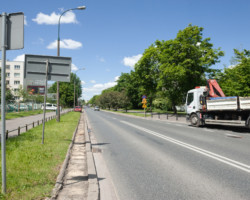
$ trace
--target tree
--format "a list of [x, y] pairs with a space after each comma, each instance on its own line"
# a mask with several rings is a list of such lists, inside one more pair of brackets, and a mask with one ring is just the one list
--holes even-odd
[[147, 49], [145, 50], [142, 57], [135, 66], [135, 73], [137, 74], [139, 83], [140, 83], [140, 89], [142, 94], [147, 95], [147, 98], [150, 105], [152, 105], [152, 102], [156, 95], [157, 91], [157, 86], [159, 79], [159, 74], [160, 76], [159, 70], [160, 64], [159, 59], [159, 55], [157, 46], [152, 45]]
[[[71, 73], [70, 82], [60, 82], [60, 92], [59, 90], [60, 98], [60, 104], [65, 107], [73, 107], [74, 101], [74, 83], [75, 85], [75, 94], [76, 92], [75, 98], [75, 102], [77, 102], [77, 98], [79, 98], [80, 97], [82, 93], [81, 82], [80, 78], [75, 74], [73, 73]], [[49, 88], [49, 92], [52, 93], [56, 93], [57, 91], [57, 84], [56, 82]]]
[[213, 49], [213, 44], [209, 42], [210, 38], [203, 39], [202, 34], [203, 28], [201, 27], [189, 25], [188, 27], [183, 30], [179, 31], [176, 38], [174, 40], [162, 41], [156, 41], [156, 45], [159, 50], [159, 61], [161, 64], [159, 68], [160, 70], [160, 80], [158, 83], [158, 89], [162, 91], [163, 96], [166, 96], [172, 103], [173, 108], [175, 111], [175, 106], [183, 103], [186, 93], [189, 89], [193, 88], [198, 85], [205, 84], [206, 75], [215, 71], [209, 67], [213, 65], [218, 62], [220, 57], [223, 56], [223, 52], [218, 49]]
[[142, 89], [141, 91], [141, 86], [137, 72], [131, 71], [131, 73], [122, 73], [117, 82], [117, 84], [118, 85], [114, 86], [114, 90], [120, 92], [124, 92], [129, 100], [130, 100], [131, 106], [134, 108], [138, 108], [141, 102], [141, 98], [143, 94]]
[[[10, 88], [6, 87], [5, 95], [7, 96], [5, 96], [6, 102], [6, 103], [13, 102], [15, 100], [12, 90]], [[0, 70], [0, 95], [1, 93], [1, 87], [2, 89], [1, 84], [1, 67]], [[0, 104], [1, 102], [1, 97], [0, 99]]]
[[100, 105], [99, 100], [100, 95], [96, 95], [92, 97], [88, 102], [88, 104], [96, 105]]
[[234, 60], [238, 63], [234, 66], [230, 68], [225, 68], [224, 71], [217, 74], [217, 77], [219, 84], [226, 96], [250, 96], [250, 51], [246, 50], [244, 50], [241, 52], [235, 49], [234, 50], [235, 55]]

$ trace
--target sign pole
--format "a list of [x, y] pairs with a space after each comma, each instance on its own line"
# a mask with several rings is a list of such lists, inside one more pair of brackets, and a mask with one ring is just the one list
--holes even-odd
[[44, 144], [44, 136], [45, 124], [45, 120], [46, 106], [47, 89], [48, 74], [49, 62], [49, 60], [47, 60], [46, 63], [46, 76], [45, 87], [44, 100], [43, 115], [43, 125], [42, 140], [42, 144]]
[[1, 123], [2, 127], [1, 134], [1, 142], [2, 160], [2, 193], [5, 194], [6, 192], [6, 145], [5, 128], [6, 130], [5, 123], [5, 83], [6, 75], [5, 71], [6, 67], [6, 19], [6, 13], [3, 13], [2, 16], [2, 39], [1, 37], [2, 43], [2, 48], [1, 46], [2, 54], [2, 60], [1, 79]]

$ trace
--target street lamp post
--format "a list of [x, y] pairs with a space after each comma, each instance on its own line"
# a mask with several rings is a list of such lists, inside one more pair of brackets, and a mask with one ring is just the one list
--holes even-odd
[[81, 70], [85, 70], [85, 68], [81, 68], [75, 71], [74, 85], [74, 109], [75, 107], [75, 93], [76, 95], [75, 88], [75, 83], [76, 77], [76, 73]]
[[[57, 56], [60, 56], [60, 22], [61, 18], [66, 12], [74, 10], [82, 10], [86, 9], [86, 6], [79, 6], [79, 7], [71, 9], [69, 9], [65, 11], [60, 15], [58, 23], [58, 33], [57, 48]], [[59, 101], [60, 103], [59, 94], [59, 81], [57, 81], [57, 122], [60, 122], [60, 108]]]

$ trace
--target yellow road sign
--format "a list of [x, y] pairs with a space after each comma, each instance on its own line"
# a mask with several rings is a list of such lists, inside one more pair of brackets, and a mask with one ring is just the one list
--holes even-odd
[[143, 103], [142, 108], [147, 108], [147, 106], [148, 105], [144, 104]]
[[144, 98], [142, 101], [143, 104], [146, 104], [147, 102], [148, 101]]

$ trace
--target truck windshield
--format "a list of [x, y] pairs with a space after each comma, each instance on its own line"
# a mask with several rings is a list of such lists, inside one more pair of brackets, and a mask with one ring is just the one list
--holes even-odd
[[189, 105], [193, 102], [194, 98], [194, 94], [192, 93], [188, 93], [187, 98], [187, 105]]

